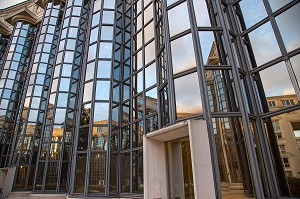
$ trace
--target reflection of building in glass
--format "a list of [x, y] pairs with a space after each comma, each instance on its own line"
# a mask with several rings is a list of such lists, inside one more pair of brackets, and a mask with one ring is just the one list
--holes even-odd
[[[1, 176], [11, 175], [13, 192], [26, 191], [34, 193], [67, 193], [70, 197], [133, 198], [147, 198], [147, 193], [159, 193], [156, 198], [171, 198], [174, 183], [167, 180], [177, 178], [161, 176], [169, 195], [162, 196], [160, 191], [164, 186], [155, 182], [150, 192], [146, 177], [154, 169], [146, 164], [145, 150], [150, 133], [161, 133], [192, 120], [204, 120], [206, 128], [197, 130], [197, 135], [204, 137], [204, 129], [208, 131], [208, 148], [210, 153], [211, 167], [214, 187], [206, 188], [215, 191], [216, 198], [267, 198], [300, 197], [298, 183], [300, 179], [300, 104], [300, 70], [299, 19], [300, 0], [281, 1], [265, 0], [216, 1], [204, 0], [31, 0], [0, 10], [0, 168]], [[187, 194], [173, 197], [193, 198], [197, 190], [192, 177], [201, 169], [193, 168], [190, 143], [201, 143], [186, 137], [180, 140], [185, 168], [181, 172], [188, 176], [178, 183]], [[178, 139], [168, 146], [175, 154]], [[171, 164], [164, 168], [175, 168], [175, 164]], [[181, 131], [172, 130], [175, 136]]]
[[[286, 173], [287, 177], [295, 177], [300, 178], [300, 158], [299, 141], [300, 137], [299, 133], [297, 135], [297, 131], [299, 132], [300, 128], [300, 115], [299, 109], [291, 112], [272, 117], [272, 123], [274, 130], [275, 135], [277, 139], [278, 147], [280, 152], [285, 173]], [[268, 97], [267, 100], [270, 110], [277, 110], [283, 107], [288, 107], [296, 104], [298, 99], [296, 95], [284, 95], [282, 96], [278, 96]]]

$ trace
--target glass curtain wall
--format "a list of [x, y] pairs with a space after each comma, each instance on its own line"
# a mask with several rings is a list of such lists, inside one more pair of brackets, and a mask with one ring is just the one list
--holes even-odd
[[26, 78], [31, 52], [34, 45], [34, 40], [36, 32], [36, 26], [25, 21], [18, 20], [15, 24], [11, 39], [12, 39], [11, 44], [7, 46], [8, 50], [7, 56], [1, 76], [0, 83], [0, 141], [0, 152], [1, 156], [0, 163], [0, 167], [6, 167], [9, 163], [9, 158], [13, 141], [14, 133], [14, 124], [17, 118], [18, 110], [18, 106], [19, 100], [23, 92], [24, 86], [24, 82]]
[[7, 47], [9, 42], [10, 36], [8, 36], [2, 33], [0, 33], [0, 74], [1, 74], [3, 69], [6, 57]]
[[[299, 57], [300, 37], [299, 30], [300, 27], [296, 20], [299, 15], [298, 11], [300, 7], [299, 1], [287, 1], [283, 2], [279, 1], [264, 0], [258, 1], [243, 0], [233, 2], [223, 3], [222, 7], [226, 16], [225, 21], [229, 30], [232, 46], [239, 68], [240, 81], [242, 85], [245, 101], [249, 103], [246, 108], [248, 116], [250, 119], [251, 131], [253, 135], [258, 164], [262, 182], [263, 191], [265, 196], [289, 196], [298, 197], [299, 195], [294, 187], [300, 177], [295, 172], [300, 159], [292, 156], [296, 153], [297, 137], [298, 125], [300, 118], [298, 114], [300, 94], [299, 89], [299, 69], [297, 61]], [[289, 166], [288, 161], [294, 162]], [[276, 187], [274, 190], [272, 186]]]
[[74, 136], [76, 116], [75, 114], [78, 101], [79, 81], [82, 69], [86, 37], [85, 27], [86, 27], [88, 18], [89, 2], [81, 0], [68, 0], [66, 3], [65, 13], [62, 19], [62, 25], [59, 39], [58, 50], [55, 60], [55, 64], [53, 74], [51, 80], [51, 87], [49, 99], [47, 106], [47, 111], [45, 124], [43, 127], [41, 148], [38, 160], [37, 179], [36, 188], [41, 187], [42, 191], [52, 190], [57, 192], [66, 191], [69, 185], [71, 156], [72, 140]]
[[20, 109], [20, 113], [16, 127], [16, 133], [14, 143], [14, 150], [11, 164], [17, 166], [17, 168], [14, 189], [19, 189], [32, 190], [36, 167], [37, 156], [39, 152], [39, 147], [41, 139], [41, 135], [46, 111], [46, 104], [48, 96], [49, 86], [52, 73], [53, 70], [54, 58], [57, 51], [58, 38], [60, 29], [61, 19], [64, 9], [64, 3], [59, 1], [54, 2], [49, 0], [45, 6], [45, 11], [43, 19], [41, 23], [38, 36], [36, 40], [36, 47], [33, 52], [32, 57], [32, 62], [28, 71], [28, 75], [26, 79], [26, 86], [21, 98]]
[[107, 183], [107, 154], [109, 142], [110, 109], [111, 83], [111, 76], [113, 57], [113, 44], [115, 12], [115, 1], [107, 0], [96, 0], [91, 4], [89, 26], [88, 24], [89, 40], [87, 43], [87, 55], [84, 62], [86, 66], [83, 70], [82, 75], [82, 84], [79, 101], [79, 121], [77, 125], [74, 149], [74, 162], [72, 170], [73, 176], [71, 194], [78, 194], [86, 196], [91, 195], [103, 195], [107, 194], [106, 189], [108, 188]]

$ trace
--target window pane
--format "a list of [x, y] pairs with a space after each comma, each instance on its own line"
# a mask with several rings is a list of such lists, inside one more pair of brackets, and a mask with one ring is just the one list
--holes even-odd
[[242, 11], [243, 17], [247, 28], [248, 28], [255, 24], [267, 16], [267, 14], [263, 3], [262, 0], [254, 0], [256, 1], [250, 0], [242, 0], [239, 4]]
[[[198, 114], [200, 114], [203, 112], [202, 108], [199, 84], [198, 79], [197, 73], [193, 73], [176, 79], [174, 80], [175, 88], [175, 95], [176, 105], [177, 115], [177, 119], [188, 117]], [[189, 85], [193, 85], [192, 87]]]
[[[281, 62], [264, 70], [259, 72], [260, 77], [262, 82], [266, 97], [277, 96], [293, 94], [295, 94], [295, 92], [292, 85], [284, 62]], [[271, 76], [273, 78], [270, 78], [270, 74]]]
[[[271, 26], [270, 22], [269, 22], [256, 29], [248, 34], [251, 44], [252, 48], [256, 61], [257, 65], [260, 65], [269, 61], [281, 55], [273, 30]], [[272, 49], [271, 51], [269, 50]]]
[[193, 44], [191, 34], [189, 34], [187, 35], [182, 37], [171, 42], [172, 59], [173, 69], [173, 73], [175, 74], [186, 70], [192, 68], [196, 66], [194, 51], [192, 44]]
[[190, 29], [189, 17], [186, 3], [183, 3], [168, 11], [168, 16], [170, 33], [170, 37], [171, 37], [188, 29]]
[[300, 5], [299, 3], [294, 6], [288, 10], [281, 14], [275, 18], [279, 28], [281, 34], [285, 45], [287, 50], [290, 51], [300, 47], [300, 24], [298, 20], [299, 18]]

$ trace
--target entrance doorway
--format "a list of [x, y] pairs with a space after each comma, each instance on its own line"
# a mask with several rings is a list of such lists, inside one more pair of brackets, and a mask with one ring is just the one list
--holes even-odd
[[183, 139], [172, 141], [166, 142], [168, 160], [169, 192], [169, 197], [172, 199], [195, 199], [194, 188], [193, 176], [192, 165], [191, 154], [190, 143], [189, 138], [183, 138]]

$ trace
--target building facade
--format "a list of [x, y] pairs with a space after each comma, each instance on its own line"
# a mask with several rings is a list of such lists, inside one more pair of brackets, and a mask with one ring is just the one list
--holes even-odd
[[[267, 198], [300, 197], [300, 187], [295, 187], [300, 180], [300, 152], [299, 148], [300, 114], [300, 26], [298, 22], [300, 0], [279, 1], [269, 0], [65, 0], [31, 0], [0, 10], [0, 161], [3, 196], [9, 196], [8, 192], [38, 194], [65, 194], [70, 197], [131, 198]], [[202, 174], [208, 168], [207, 192], [203, 193]], [[154, 139], [162, 144], [155, 148]], [[154, 163], [155, 157], [166, 157]], [[196, 164], [198, 160], [204, 162], [208, 165]]]

